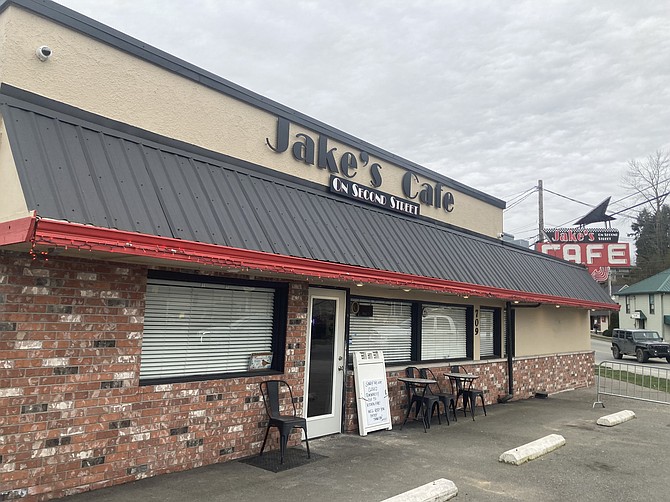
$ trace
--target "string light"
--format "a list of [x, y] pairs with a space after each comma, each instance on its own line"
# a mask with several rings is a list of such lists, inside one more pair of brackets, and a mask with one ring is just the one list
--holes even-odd
[[[54, 246], [59, 249], [69, 250], [74, 249], [82, 251], [113, 252], [123, 252], [147, 257], [164, 258], [168, 255], [175, 259], [192, 263], [231, 269], [231, 273], [242, 271], [247, 272], [256, 270], [311, 277], [321, 277], [333, 279], [340, 279], [346, 282], [351, 282], [354, 274], [348, 271], [337, 273], [335, 269], [330, 269], [326, 274], [308, 267], [307, 269], [299, 264], [295, 266], [290, 264], [262, 262], [258, 263], [253, 258], [249, 259], [240, 256], [222, 257], [176, 247], [162, 247], [154, 243], [150, 244], [140, 244], [129, 240], [113, 241], [104, 239], [88, 241], [42, 234], [36, 236], [31, 242], [30, 254], [33, 260], [41, 259], [48, 261], [49, 252]], [[467, 299], [470, 295], [464, 293], [461, 288], [447, 285], [429, 284], [422, 284], [419, 289], [430, 291], [440, 294], [455, 295]], [[382, 285], [399, 287], [406, 292], [410, 292], [410, 288], [403, 287], [407, 283], [397, 278], [374, 277], [366, 282]], [[501, 298], [501, 296], [491, 291], [479, 291], [476, 295], [482, 298]], [[36, 248], [40, 245], [46, 245], [49, 249], [40, 251]], [[354, 282], [359, 287], [364, 286], [365, 282]], [[513, 300], [513, 304], [519, 304], [521, 300]], [[560, 309], [560, 304], [555, 306]]]

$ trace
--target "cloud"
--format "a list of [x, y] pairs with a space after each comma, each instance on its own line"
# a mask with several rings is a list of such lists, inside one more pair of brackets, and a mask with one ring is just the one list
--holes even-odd
[[[663, 2], [583, 1], [513, 2], [332, 2], [275, 0], [160, 2], [63, 0], [66, 5], [214, 73], [383, 148], [502, 199], [523, 192], [542, 179], [549, 190], [595, 205], [611, 194], [615, 200], [627, 195], [621, 184], [628, 160], [670, 147], [670, 13]], [[505, 213], [505, 231], [519, 230], [521, 238], [537, 233], [536, 196]], [[549, 194], [545, 195], [545, 221], [555, 225], [576, 221], [589, 208]], [[630, 221], [616, 223], [625, 235]]]

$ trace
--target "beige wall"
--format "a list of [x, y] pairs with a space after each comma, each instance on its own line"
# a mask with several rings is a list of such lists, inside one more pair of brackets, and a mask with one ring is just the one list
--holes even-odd
[[[1, 38], [0, 78], [2, 82], [135, 126], [319, 183], [328, 185], [328, 171], [295, 160], [289, 151], [279, 154], [267, 147], [266, 137], [273, 141], [276, 133], [276, 116], [248, 105], [156, 66], [11, 5], [0, 17], [0, 33]], [[497, 236], [502, 230], [502, 210], [451, 189], [455, 198], [454, 210], [450, 213], [422, 204], [421, 214], [492, 236]], [[403, 197], [399, 179], [406, 172], [397, 166], [371, 157], [368, 166], [376, 161], [382, 165], [383, 183], [379, 190]], [[54, 52], [46, 63], [35, 58], [35, 49], [41, 45], [48, 45]], [[357, 155], [360, 151], [354, 147], [329, 140], [329, 147], [338, 147], [337, 156], [347, 150]], [[305, 132], [316, 141], [319, 134], [292, 123], [291, 133]], [[362, 168], [354, 181], [369, 182], [368, 168]], [[458, 177], [457, 166], [453, 175]]]
[[5, 124], [0, 120], [0, 221], [8, 221], [23, 217], [28, 216], [29, 212], [25, 201], [15, 166], [6, 131]]
[[588, 310], [549, 306], [542, 306], [535, 308], [522, 308], [516, 309], [516, 357], [591, 350], [590, 341], [590, 318]]

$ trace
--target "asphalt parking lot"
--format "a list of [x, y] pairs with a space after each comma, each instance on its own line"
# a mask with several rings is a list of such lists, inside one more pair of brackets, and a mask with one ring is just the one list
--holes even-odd
[[[231, 462], [142, 480], [137, 482], [64, 498], [68, 502], [185, 501], [260, 501], [379, 501], [440, 478], [452, 480], [460, 491], [454, 500], [464, 501], [597, 501], [630, 500], [664, 501], [669, 499], [667, 475], [670, 440], [670, 406], [605, 396], [605, 408], [592, 408], [596, 389], [590, 388], [555, 394], [546, 399], [532, 399], [488, 406], [486, 418], [480, 411], [475, 421], [460, 414], [457, 423], [434, 425], [425, 434], [419, 422], [409, 423], [403, 430], [379, 431], [364, 437], [356, 435], [338, 435], [311, 441], [312, 451], [325, 457], [283, 472], [275, 473], [240, 462]], [[501, 453], [550, 434], [561, 434], [566, 440], [565, 446], [519, 467], [498, 462]], [[625, 409], [633, 410], [638, 418], [610, 428], [595, 425], [598, 417]]]

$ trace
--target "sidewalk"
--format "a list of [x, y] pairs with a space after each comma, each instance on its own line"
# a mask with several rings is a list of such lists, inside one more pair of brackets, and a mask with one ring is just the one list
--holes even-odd
[[[310, 441], [312, 452], [326, 457], [280, 473], [274, 473], [240, 462], [223, 463], [189, 471], [150, 478], [133, 483], [60, 499], [67, 502], [275, 501], [379, 501], [440, 478], [452, 480], [459, 490], [457, 501], [556, 501], [667, 500], [667, 481], [665, 475], [670, 444], [670, 407], [663, 405], [605, 397], [606, 408], [592, 408], [596, 389], [589, 388], [552, 395], [547, 399], [535, 399], [488, 406], [486, 418], [479, 407], [475, 421], [460, 414], [456, 423], [438, 425], [436, 419], [426, 434], [419, 422], [409, 423], [401, 430], [374, 432], [365, 437], [354, 435], [338, 435]], [[550, 434], [561, 434], [566, 440], [566, 446], [519, 467], [497, 462], [501, 453]], [[634, 410], [638, 418], [609, 429], [595, 424], [598, 417], [624, 409]]]

